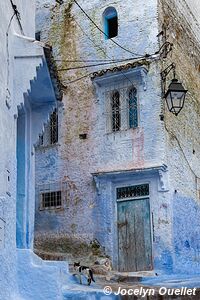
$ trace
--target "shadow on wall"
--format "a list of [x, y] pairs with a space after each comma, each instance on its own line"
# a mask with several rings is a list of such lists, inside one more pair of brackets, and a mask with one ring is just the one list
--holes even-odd
[[200, 205], [193, 199], [176, 196], [173, 201], [173, 223], [174, 245], [175, 256], [174, 269], [174, 273], [195, 274], [200, 273]]

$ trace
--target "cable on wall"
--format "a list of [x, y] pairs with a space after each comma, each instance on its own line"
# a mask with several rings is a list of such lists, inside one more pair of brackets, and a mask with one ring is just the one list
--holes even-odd
[[[74, 20], [77, 25], [83, 33], [98, 49], [111, 61], [112, 61], [111, 64], [114, 64], [117, 68], [118, 66], [113, 59], [106, 54], [105, 50], [94, 42], [82, 28], [78, 22], [77, 22], [75, 18], [74, 19]], [[132, 60], [134, 59], [135, 61], [148, 58], [149, 59], [150, 59], [158, 55], [159, 54], [155, 53], [154, 54], [142, 56], [140, 56], [130, 59], [125, 59], [128, 60]], [[94, 72], [90, 73], [89, 73], [74, 80], [67, 82], [66, 85], [62, 85], [65, 87], [69, 84], [76, 82], [85, 78], [92, 75]], [[121, 71], [119, 71], [126, 79], [127, 80], [132, 84], [130, 85], [134, 85], [134, 83]], [[123, 60], [120, 60], [116, 62], [119, 62]]]
[[20, 14], [17, 8], [17, 5], [14, 4], [12, 0], [10, 0], [10, 2], [14, 12], [14, 16], [15, 15], [18, 22], [18, 24], [20, 28], [22, 34], [24, 35], [23, 27], [22, 27]]
[[131, 51], [128, 49], [127, 49], [115, 41], [111, 38], [109, 38], [109, 36], [95, 23], [92, 19], [84, 10], [79, 4], [76, 0], [74, 0], [74, 4], [75, 2], [76, 4], [79, 8], [86, 16], [97, 29], [107, 37], [108, 37], [110, 41], [114, 43], [115, 45], [119, 47], [123, 50], [133, 55], [139, 56], [143, 56], [141, 54], [135, 53]]
[[96, 64], [85, 65], [81, 66], [76, 66], [67, 68], [63, 68], [57, 70], [59, 71], [66, 71], [80, 69], [92, 67], [104, 65], [108, 65], [113, 64], [116, 62], [123, 62], [135, 60], [134, 58], [131, 59], [118, 61], [108, 62]]

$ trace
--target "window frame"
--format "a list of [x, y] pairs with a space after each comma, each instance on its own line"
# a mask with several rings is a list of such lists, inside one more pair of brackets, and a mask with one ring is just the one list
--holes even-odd
[[59, 117], [58, 110], [56, 107], [50, 115], [49, 120], [44, 126], [44, 129], [42, 134], [39, 134], [37, 143], [36, 148], [47, 148], [52, 147], [58, 145], [59, 139]]
[[[110, 97], [111, 115], [111, 126], [112, 132], [122, 131], [121, 130], [121, 101], [120, 92], [118, 90], [114, 90], [111, 94]], [[115, 98], [116, 93], [118, 95], [117, 97], [118, 105], [116, 102]], [[118, 123], [117, 121], [118, 125], [117, 125], [115, 120], [117, 117]]]
[[[63, 206], [63, 193], [61, 190], [57, 190], [49, 191], [51, 190], [46, 190], [44, 191], [40, 191], [39, 198], [40, 196], [40, 210], [50, 210], [61, 209]], [[55, 193], [60, 193], [60, 204], [58, 205], [54, 205], [46, 206], [44, 205], [44, 201], [43, 196], [47, 194], [52, 194]], [[51, 198], [50, 201], [51, 203]]]
[[[50, 117], [49, 128], [49, 143], [50, 145], [54, 145], [58, 143], [58, 112], [56, 108], [52, 113]], [[54, 119], [55, 117], [55, 121]]]
[[[128, 99], [128, 127], [129, 129], [133, 128], [133, 129], [138, 127], [138, 95], [137, 97], [138, 92], [137, 89], [134, 85], [132, 86], [131, 87], [127, 89]], [[130, 94], [132, 90], [135, 90], [136, 103], [135, 107], [132, 108], [133, 112], [132, 113], [133, 117], [133, 121], [132, 121], [133, 123], [131, 127], [130, 122], [130, 109], [131, 111], [130, 102]], [[136, 112], [136, 121], [134, 120], [135, 110]], [[136, 123], [136, 126], [133, 124]], [[134, 107], [134, 104], [133, 105]]]
[[[107, 96], [105, 96], [105, 105], [106, 127], [106, 133], [108, 134], [120, 132], [138, 128], [139, 126], [139, 118], [138, 91], [135, 85], [130, 85], [126, 87], [113, 88], [106, 92]], [[117, 92], [119, 93], [119, 100], [120, 104], [119, 108], [120, 126], [118, 130], [113, 130], [113, 117], [112, 100], [113, 94]], [[129, 98], [129, 94], [131, 90], [131, 89], [135, 89], [136, 93], [136, 99], [137, 103], [136, 108], [137, 118], [136, 122], [137, 126], [130, 126], [130, 115]], [[134, 125], [134, 121], [133, 119], [133, 123]]]
[[[107, 40], [118, 36], [118, 25], [119, 27], [118, 20], [118, 15], [117, 10], [113, 7], [109, 7], [105, 9], [103, 15], [103, 19], [104, 29], [105, 35], [104, 33], [105, 40]], [[116, 35], [112, 36], [110, 36], [109, 31], [109, 20], [116, 18]]]

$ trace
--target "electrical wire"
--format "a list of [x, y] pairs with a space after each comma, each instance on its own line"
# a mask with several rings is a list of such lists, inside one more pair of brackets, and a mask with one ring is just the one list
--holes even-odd
[[[104, 65], [109, 65], [114, 63], [114, 60], [113, 62], [111, 61], [109, 62], [101, 63], [97, 64], [93, 64], [80, 66], [76, 66], [67, 68], [58, 69], [58, 71], [66, 71], [79, 69], [92, 67]], [[134, 60], [133, 57], [132, 59], [118, 61], [116, 62], [121, 62]]]
[[[82, 79], [92, 75], [94, 72], [90, 72], [92, 73], [89, 73], [83, 76], [71, 81], [67, 82], [66, 85], [76, 82]], [[65, 84], [64, 87], [66, 87]]]
[[[92, 60], [86, 59], [80, 60], [82, 59], [78, 60], [67, 60], [55, 59], [56, 62], [73, 62], [71, 63], [76, 62], [74, 63], [80, 62], [78, 63], [87, 62], [109, 62], [114, 61], [111, 59], [100, 59], [94, 60], [96, 59]], [[115, 61], [117, 62], [122, 60], [123, 59], [118, 59], [118, 60], [116, 59]], [[128, 58], [127, 60], [129, 60]]]
[[75, 63], [80, 62], [78, 63], [89, 62], [120, 62], [127, 61], [132, 59], [136, 59], [136, 57], [130, 57], [132, 58], [122, 59], [95, 59], [97, 60], [93, 59], [89, 60], [90, 59], [71, 60], [67, 60], [55, 59], [56, 62], [68, 62]]
[[18, 24], [20, 28], [22, 34], [24, 35], [23, 27], [22, 27], [20, 14], [18, 10], [16, 5], [14, 4], [12, 0], [10, 0], [11, 5], [13, 9], [15, 15], [18, 22]]
[[76, 3], [76, 4], [80, 9], [87, 17], [93, 24], [97, 29], [107, 37], [108, 37], [111, 42], [112, 40], [112, 42], [123, 50], [133, 55], [139, 56], [143, 56], [141, 54], [135, 53], [127, 49], [115, 41], [111, 38], [109, 38], [109, 36], [94, 22], [91, 18], [78, 3], [76, 0], [73, 1]]
[[[110, 59], [115, 66], [118, 67], [118, 66], [114, 61], [113, 59], [108, 56], [103, 48], [102, 48], [94, 42], [82, 28], [76, 20], [74, 17], [74, 20], [77, 25], [83, 33], [95, 46], [96, 47], [109, 59]], [[87, 73], [87, 74], [76, 79], [68, 82], [67, 81], [66, 85], [76, 82], [85, 78], [92, 75], [94, 72], [90, 73]], [[154, 53], [155, 54], [142, 56], [135, 58], [133, 59], [143, 59], [152, 57], [152, 56], [156, 54]], [[134, 85], [132, 81], [121, 71], [119, 71], [126, 79], [127, 80], [132, 84], [130, 85]], [[65, 85], [64, 87], [66, 87]]]

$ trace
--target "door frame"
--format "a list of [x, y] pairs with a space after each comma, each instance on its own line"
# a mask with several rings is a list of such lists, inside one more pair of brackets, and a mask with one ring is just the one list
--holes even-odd
[[[154, 251], [153, 245], [154, 237], [154, 233], [152, 215], [153, 211], [152, 210], [152, 205], [151, 201], [152, 193], [152, 181], [151, 179], [147, 180], [143, 179], [137, 179], [135, 180], [115, 183], [113, 187], [114, 188], [113, 192], [114, 196], [115, 210], [115, 243], [117, 251], [116, 250], [117, 254], [115, 259], [117, 264], [117, 270], [119, 270], [119, 245], [118, 226], [118, 207], [117, 203], [121, 201], [119, 200], [117, 202], [117, 188], [121, 188], [126, 187], [137, 185], [148, 184], [149, 186], [149, 195], [147, 196], [134, 198], [133, 201], [136, 200], [147, 198], [149, 199], [150, 220], [150, 226], [151, 246], [151, 269], [147, 271], [150, 271], [154, 269], [154, 261], [153, 263]], [[133, 198], [127, 198], [126, 200], [120, 200], [122, 201], [129, 201]]]

